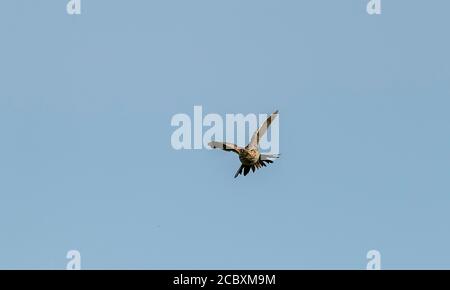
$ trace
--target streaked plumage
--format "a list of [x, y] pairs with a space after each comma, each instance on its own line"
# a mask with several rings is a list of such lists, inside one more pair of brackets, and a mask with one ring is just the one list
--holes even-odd
[[278, 155], [266, 154], [261, 154], [259, 151], [259, 146], [260, 138], [266, 133], [268, 128], [271, 124], [274, 119], [278, 116], [278, 110], [270, 115], [261, 126], [252, 136], [250, 143], [244, 148], [238, 146], [234, 144], [230, 143], [213, 141], [208, 144], [211, 148], [220, 149], [233, 152], [239, 155], [239, 158], [242, 164], [234, 176], [235, 178], [242, 173], [245, 177], [251, 169], [253, 173], [257, 169], [268, 166], [266, 165], [274, 162], [272, 159], [278, 158]]

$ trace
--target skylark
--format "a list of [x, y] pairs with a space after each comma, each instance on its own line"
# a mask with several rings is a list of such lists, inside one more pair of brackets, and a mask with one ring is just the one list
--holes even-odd
[[213, 141], [207, 144], [211, 147], [217, 149], [221, 149], [225, 151], [231, 151], [239, 155], [239, 158], [241, 162], [241, 166], [240, 167], [234, 176], [235, 178], [242, 173], [245, 177], [249, 173], [250, 169], [254, 172], [255, 170], [267, 165], [265, 164], [273, 163], [273, 159], [280, 157], [274, 154], [261, 154], [259, 151], [259, 144], [260, 140], [265, 133], [272, 122], [278, 115], [278, 110], [270, 115], [261, 126], [252, 136], [251, 140], [249, 144], [243, 148], [231, 143]]

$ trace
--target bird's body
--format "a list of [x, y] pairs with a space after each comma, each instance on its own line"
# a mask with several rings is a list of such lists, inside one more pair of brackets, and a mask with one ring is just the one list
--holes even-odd
[[260, 153], [258, 147], [260, 139], [265, 133], [270, 125], [273, 119], [277, 117], [279, 111], [275, 111], [263, 124], [253, 135], [251, 141], [247, 146], [243, 148], [236, 145], [235, 144], [220, 142], [213, 141], [209, 143], [210, 147], [234, 152], [239, 155], [239, 158], [241, 162], [241, 165], [234, 177], [236, 178], [239, 174], [243, 173], [245, 177], [249, 173], [250, 169], [254, 172], [255, 170], [265, 166], [269, 163], [273, 163], [272, 159], [278, 158], [278, 155], [269, 155]]
[[253, 149], [245, 149], [241, 150], [239, 154], [239, 158], [242, 164], [247, 166], [251, 166], [257, 163], [259, 159], [260, 155], [258, 149], [251, 148]]

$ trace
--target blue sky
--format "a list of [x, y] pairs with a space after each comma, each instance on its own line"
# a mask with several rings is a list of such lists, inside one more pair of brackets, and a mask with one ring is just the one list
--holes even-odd
[[[128, 1], [82, 0], [82, 15], [69, 17], [65, 10], [66, 0], [39, 1], [11, 0], [1, 2], [0, 33], [0, 268], [65, 269], [67, 250], [78, 249], [85, 269], [192, 269], [196, 268], [283, 269], [365, 269], [367, 252], [373, 248], [381, 252], [382, 268], [450, 268], [450, 178], [450, 41], [448, 35], [450, 3], [446, 1], [382, 1], [382, 16], [369, 16], [365, 9], [367, 1], [221, 0]], [[201, 150], [172, 150], [170, 117], [178, 113], [193, 114], [194, 105], [202, 105], [204, 113], [268, 113], [280, 109], [280, 150], [283, 158], [256, 173], [233, 179], [240, 162], [232, 153]]]

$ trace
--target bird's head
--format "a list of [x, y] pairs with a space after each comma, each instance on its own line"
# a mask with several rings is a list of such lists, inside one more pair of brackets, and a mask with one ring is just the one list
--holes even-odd
[[258, 149], [253, 146], [247, 145], [245, 148], [247, 151], [253, 154], [256, 154], [258, 151]]

